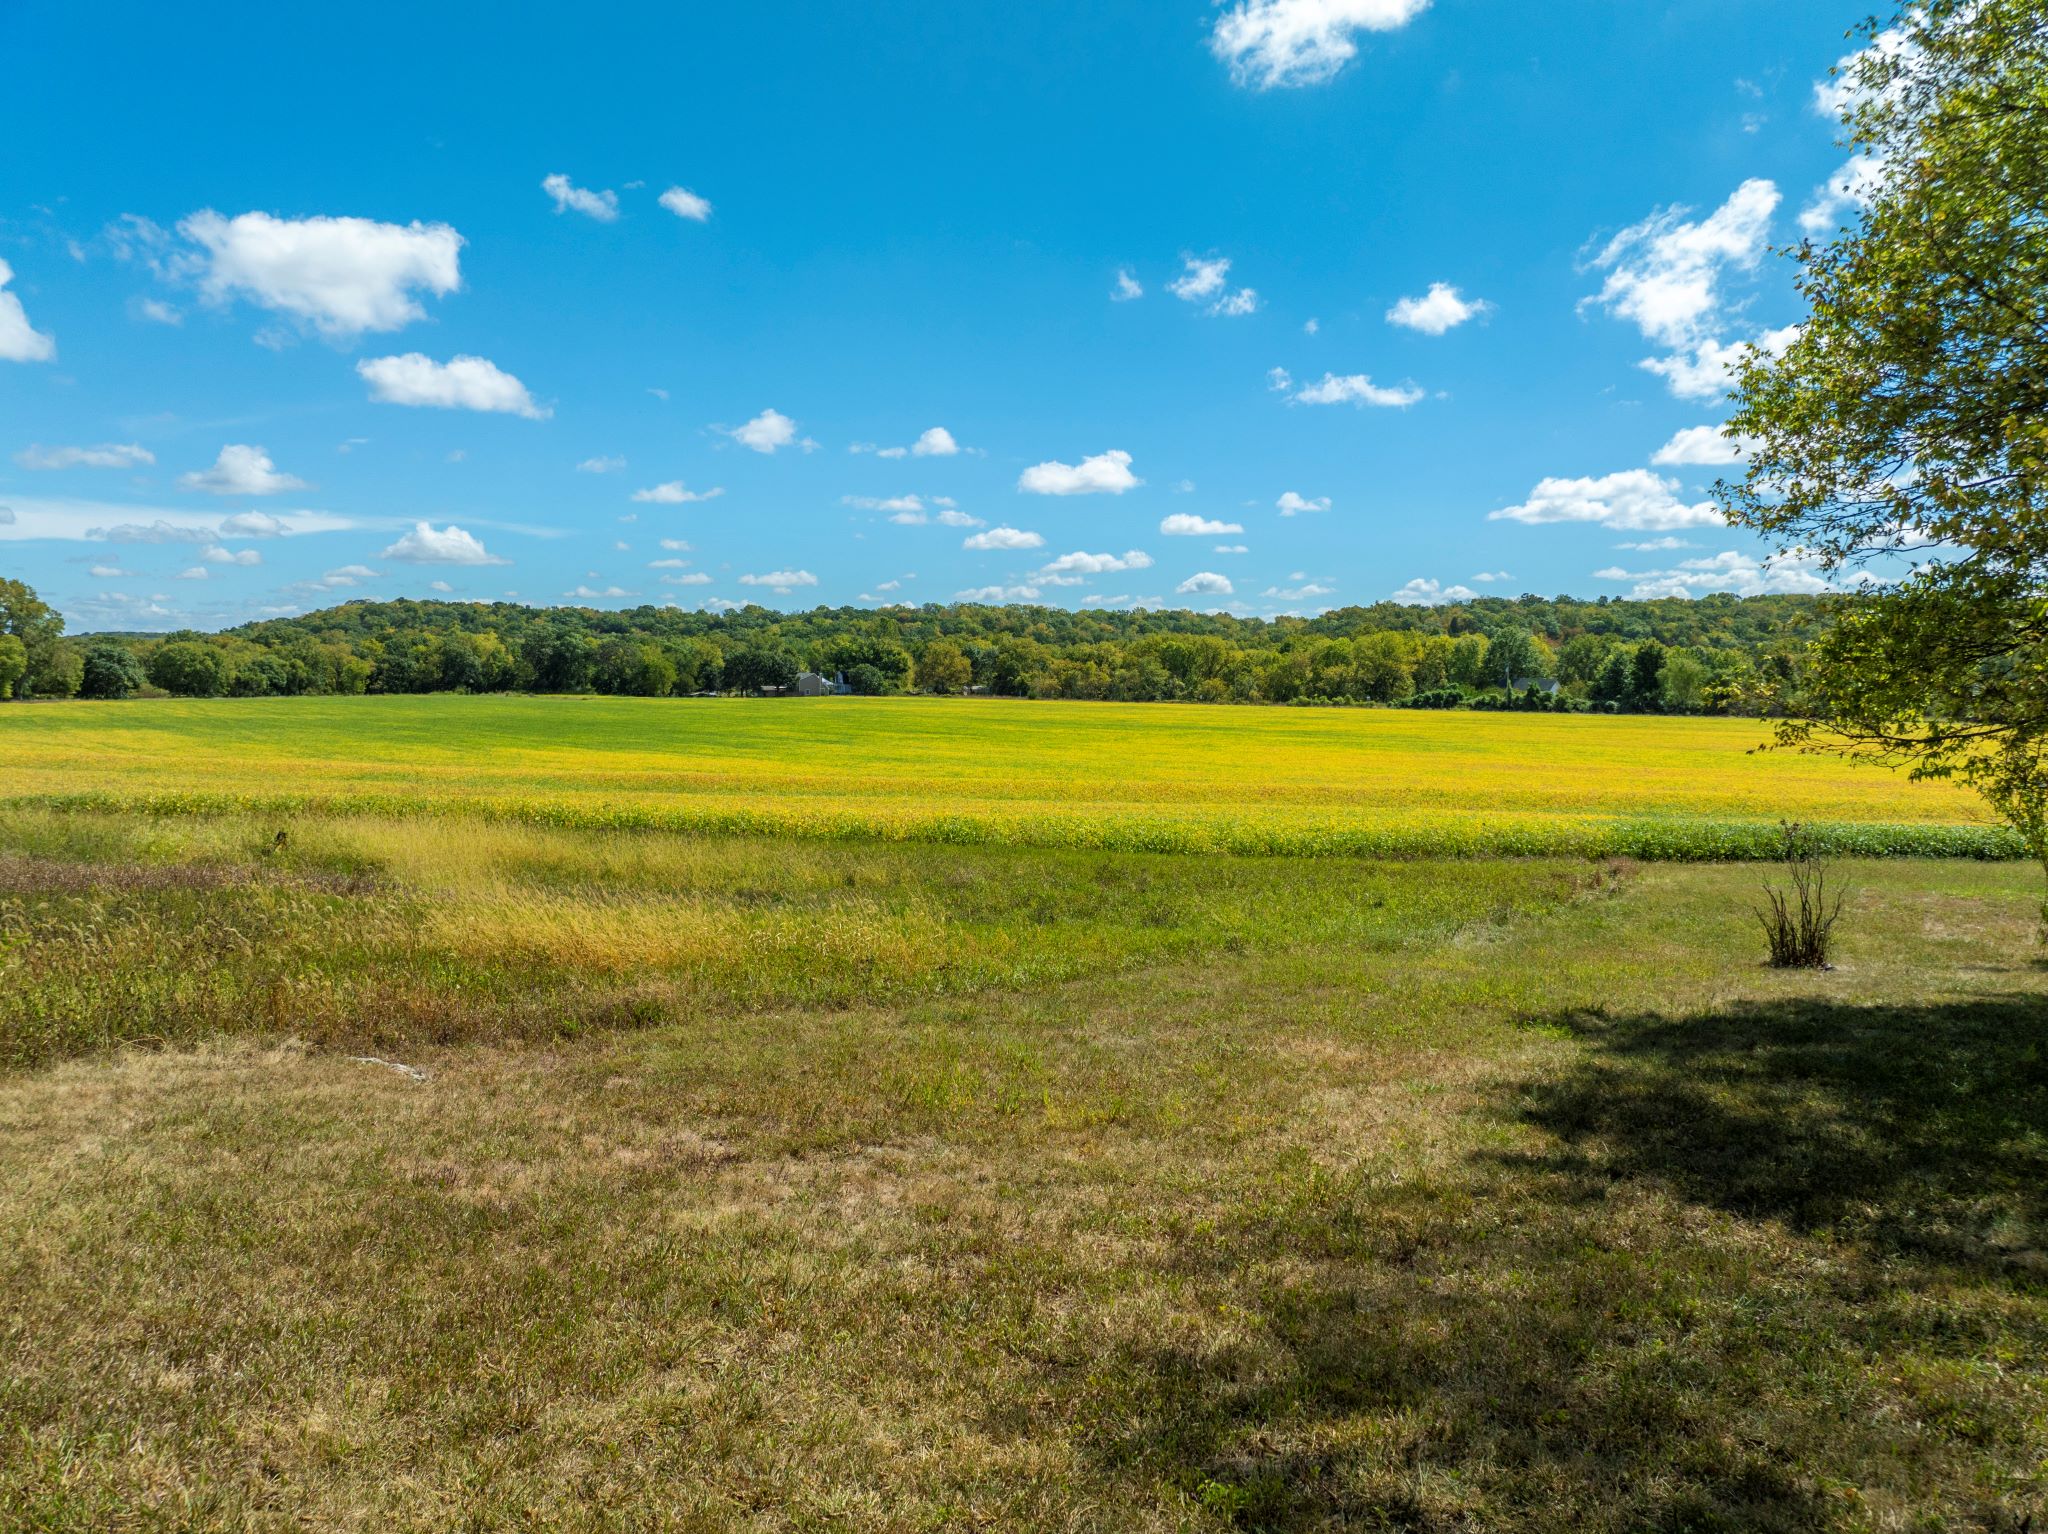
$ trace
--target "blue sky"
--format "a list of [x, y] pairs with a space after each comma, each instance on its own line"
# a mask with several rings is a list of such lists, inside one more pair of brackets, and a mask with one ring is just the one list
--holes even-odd
[[1780, 340], [1800, 314], [1778, 246], [1839, 221], [1844, 157], [1818, 91], [1859, 9], [1815, 0], [1583, 0], [1543, 7], [1461, 0], [1278, 0], [805, 5], [208, 7], [204, 27], [178, 7], [17, 2], [0, 10], [0, 142], [0, 572], [32, 581], [81, 629], [217, 626], [367, 595], [774, 606], [977, 598], [1306, 612], [1400, 595], [1817, 590], [1821, 577], [1711, 520], [1720, 368], [1732, 347]]

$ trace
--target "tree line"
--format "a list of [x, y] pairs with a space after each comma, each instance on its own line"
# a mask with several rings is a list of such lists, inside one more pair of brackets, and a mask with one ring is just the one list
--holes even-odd
[[1774, 713], [1797, 704], [1805, 645], [1822, 624], [1825, 601], [1807, 596], [1597, 601], [1523, 596], [1420, 609], [1391, 603], [1267, 620], [1183, 611], [1076, 612], [1046, 607], [947, 605], [710, 613], [649, 606], [613, 611], [500, 603], [362, 601], [214, 633], [63, 635], [63, 620], [21, 582], [0, 582], [0, 696], [118, 698], [151, 691], [187, 697], [533, 691], [671, 697], [711, 693], [769, 694], [790, 689], [804, 668], [844, 678], [856, 694], [927, 693], [1122, 701], [1496, 707], [1686, 713]]

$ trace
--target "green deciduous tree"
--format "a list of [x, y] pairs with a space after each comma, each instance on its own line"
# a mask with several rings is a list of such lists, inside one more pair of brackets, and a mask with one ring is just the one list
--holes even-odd
[[125, 699], [146, 682], [143, 668], [132, 652], [120, 644], [101, 642], [88, 647], [82, 655], [80, 696], [92, 699]]
[[1870, 201], [1853, 228], [1797, 252], [1812, 317], [1780, 356], [1752, 352], [1738, 374], [1738, 408], [1727, 429], [1757, 439], [1743, 483], [1721, 488], [1730, 517], [1839, 571], [1890, 558], [1913, 562], [1912, 574], [1847, 599], [1813, 651], [1807, 684], [1813, 721], [1787, 727], [1789, 741], [1903, 762], [1918, 776], [1956, 776], [1979, 788], [2048, 861], [2048, 6], [2041, 0], [1925, 0], [1858, 56], [1841, 83]]
[[18, 686], [28, 667], [27, 651], [19, 637], [11, 633], [0, 633], [0, 701], [15, 699]]
[[195, 640], [173, 640], [158, 647], [147, 661], [147, 674], [152, 683], [175, 695], [191, 697], [217, 697], [228, 691], [233, 666], [226, 653], [215, 645]]
[[24, 650], [25, 666], [13, 685], [15, 697], [68, 696], [77, 689], [79, 664], [77, 653], [63, 643], [64, 618], [39, 598], [33, 589], [23, 582], [0, 577], [0, 633], [16, 637]]

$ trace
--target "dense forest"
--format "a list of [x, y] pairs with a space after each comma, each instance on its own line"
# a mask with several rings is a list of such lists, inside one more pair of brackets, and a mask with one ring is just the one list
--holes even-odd
[[806, 668], [844, 678], [856, 693], [914, 692], [1108, 700], [1763, 713], [1797, 706], [1803, 651], [1825, 614], [1825, 600], [1801, 595], [1624, 601], [1525, 597], [1424, 608], [1389, 603], [1339, 609], [1314, 618], [1253, 619], [1189, 611], [1073, 611], [1044, 607], [959, 605], [712, 613], [650, 606], [611, 611], [498, 603], [363, 601], [215, 633], [106, 634], [64, 639], [56, 616], [25, 620], [13, 610], [42, 605], [19, 583], [0, 582], [0, 628], [18, 636], [12, 677], [0, 637], [0, 683], [23, 696], [121, 697], [152, 690], [187, 696], [526, 690], [650, 696], [781, 692]]

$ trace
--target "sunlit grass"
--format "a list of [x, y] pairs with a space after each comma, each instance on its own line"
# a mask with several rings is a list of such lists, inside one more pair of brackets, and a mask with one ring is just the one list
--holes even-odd
[[905, 699], [667, 700], [436, 697], [173, 701], [9, 711], [0, 721], [1, 797], [180, 813], [377, 813], [782, 837], [1292, 855], [1606, 855], [1687, 859], [1768, 856], [1780, 818], [1804, 821], [1840, 851], [1873, 854], [2015, 855], [2018, 846], [1963, 789], [1822, 757], [1756, 750], [1770, 735], [1758, 721]]

